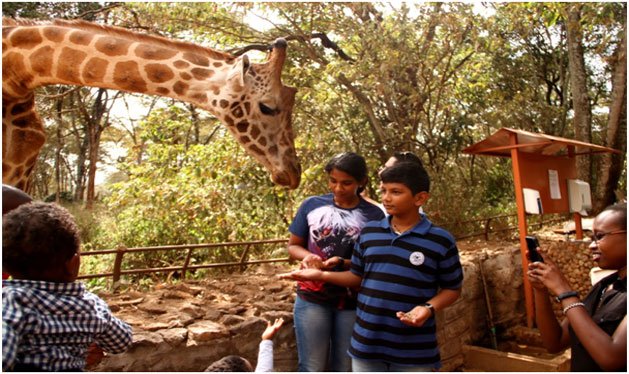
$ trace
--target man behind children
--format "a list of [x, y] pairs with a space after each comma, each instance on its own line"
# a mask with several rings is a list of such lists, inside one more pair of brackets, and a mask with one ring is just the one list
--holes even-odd
[[106, 303], [96, 295], [87, 291], [82, 283], [76, 282], [80, 264], [80, 241], [78, 228], [73, 218], [67, 210], [55, 204], [35, 202], [23, 205], [3, 216], [2, 267], [12, 276], [12, 280], [3, 280], [2, 304], [2, 371], [80, 371], [84, 369], [86, 353], [89, 345], [95, 342], [106, 352], [119, 353], [127, 349], [133, 340], [130, 326], [112, 315]]
[[455, 302], [461, 291], [463, 275], [455, 240], [450, 233], [434, 225], [418, 210], [429, 197], [429, 178], [422, 166], [407, 162], [401, 162], [383, 170], [380, 176], [382, 181], [381, 190], [383, 204], [390, 216], [380, 221], [371, 221], [365, 225], [355, 246], [350, 271], [340, 272], [331, 272], [314, 269], [303, 269], [279, 276], [300, 280], [320, 280], [349, 287], [360, 287], [358, 295], [358, 305], [349, 354], [352, 358], [352, 368], [353, 372], [430, 371], [441, 367], [436, 335], [435, 311], [443, 309]]

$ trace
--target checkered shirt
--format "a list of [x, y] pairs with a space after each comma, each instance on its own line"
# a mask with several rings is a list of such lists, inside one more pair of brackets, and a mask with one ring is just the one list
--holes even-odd
[[127, 349], [132, 341], [132, 332], [130, 326], [112, 315], [106, 303], [96, 295], [86, 290], [84, 284], [76, 282], [72, 283], [60, 283], [26, 280], [3, 280], [2, 297], [2, 371], [10, 370], [17, 363], [36, 366], [45, 371], [79, 371], [84, 369], [87, 350], [90, 343], [95, 343], [104, 350], [111, 353], [120, 353]]

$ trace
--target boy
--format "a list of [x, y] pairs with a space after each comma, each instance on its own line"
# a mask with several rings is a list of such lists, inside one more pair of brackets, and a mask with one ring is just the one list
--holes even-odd
[[88, 346], [94, 342], [107, 352], [120, 353], [127, 349], [133, 340], [130, 326], [112, 315], [106, 303], [93, 293], [86, 291], [84, 284], [76, 282], [80, 264], [80, 240], [78, 228], [73, 218], [67, 210], [55, 204], [35, 202], [20, 206], [3, 217], [2, 266], [12, 276], [13, 280], [4, 280], [2, 294], [3, 308], [2, 339], [3, 371], [82, 371], [85, 366], [85, 359]]
[[429, 177], [421, 165], [408, 162], [400, 162], [383, 170], [380, 176], [382, 200], [389, 216], [382, 220], [369, 222], [363, 229], [354, 249], [350, 271], [342, 272], [330, 272], [313, 269], [302, 269], [279, 277], [301, 280], [320, 280], [350, 287], [360, 287], [358, 295], [358, 307], [349, 354], [352, 358], [352, 370], [356, 372], [367, 371], [431, 371], [441, 366], [436, 336], [435, 312], [452, 304], [459, 297], [463, 276], [455, 240], [447, 231], [435, 226], [418, 210], [429, 198]]
[[273, 360], [273, 338], [282, 326], [284, 322], [283, 318], [279, 318], [272, 324], [267, 320], [267, 328], [263, 331], [259, 348], [257, 367], [254, 370], [250, 362], [246, 359], [240, 356], [232, 355], [227, 356], [213, 363], [204, 370], [206, 372], [249, 372], [253, 371], [258, 372], [272, 372], [274, 367]]

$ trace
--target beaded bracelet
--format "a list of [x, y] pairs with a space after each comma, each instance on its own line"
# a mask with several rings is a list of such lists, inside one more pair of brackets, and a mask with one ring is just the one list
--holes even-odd
[[570, 304], [563, 309], [563, 314], [566, 315], [566, 314], [570, 309], [581, 306], [581, 307], [585, 307], [585, 304], [582, 302], [576, 302]]

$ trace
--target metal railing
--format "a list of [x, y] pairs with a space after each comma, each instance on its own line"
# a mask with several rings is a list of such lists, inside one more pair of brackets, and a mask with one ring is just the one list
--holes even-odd
[[[247, 260], [251, 248], [268, 244], [278, 244], [287, 245], [288, 239], [271, 239], [267, 240], [202, 244], [176, 245], [164, 246], [127, 248], [123, 246], [113, 249], [90, 251], [81, 253], [81, 257], [105, 255], [114, 255], [114, 264], [111, 272], [79, 275], [78, 279], [90, 279], [108, 277], [112, 277], [114, 289], [123, 275], [156, 273], [163, 272], [180, 272], [180, 278], [185, 280], [187, 272], [202, 269], [229, 267], [240, 267], [241, 271], [248, 265], [265, 263], [290, 262], [290, 257], [255, 260]], [[186, 250], [186, 255], [182, 264], [178, 266], [171, 266], [136, 269], [122, 269], [124, 254], [144, 252], [169, 251], [173, 250]], [[485, 240], [489, 240], [489, 234], [514, 230], [518, 228], [517, 223], [513, 225], [508, 224], [504, 227], [496, 227], [492, 226], [499, 220], [517, 217], [516, 213], [510, 215], [502, 215], [484, 218], [446, 223], [441, 226], [452, 231], [459, 229], [462, 225], [469, 224], [480, 226], [483, 230], [465, 234], [454, 234], [457, 240], [478, 236], [483, 236]], [[204, 249], [231, 248], [239, 248], [244, 248], [239, 257], [239, 261], [235, 262], [212, 263], [206, 264], [190, 264], [193, 255], [196, 251]], [[538, 216], [538, 223], [529, 218], [528, 223], [530, 227], [536, 226], [541, 227], [545, 224], [566, 220], [567, 216], [546, 220], [544, 216]]]

